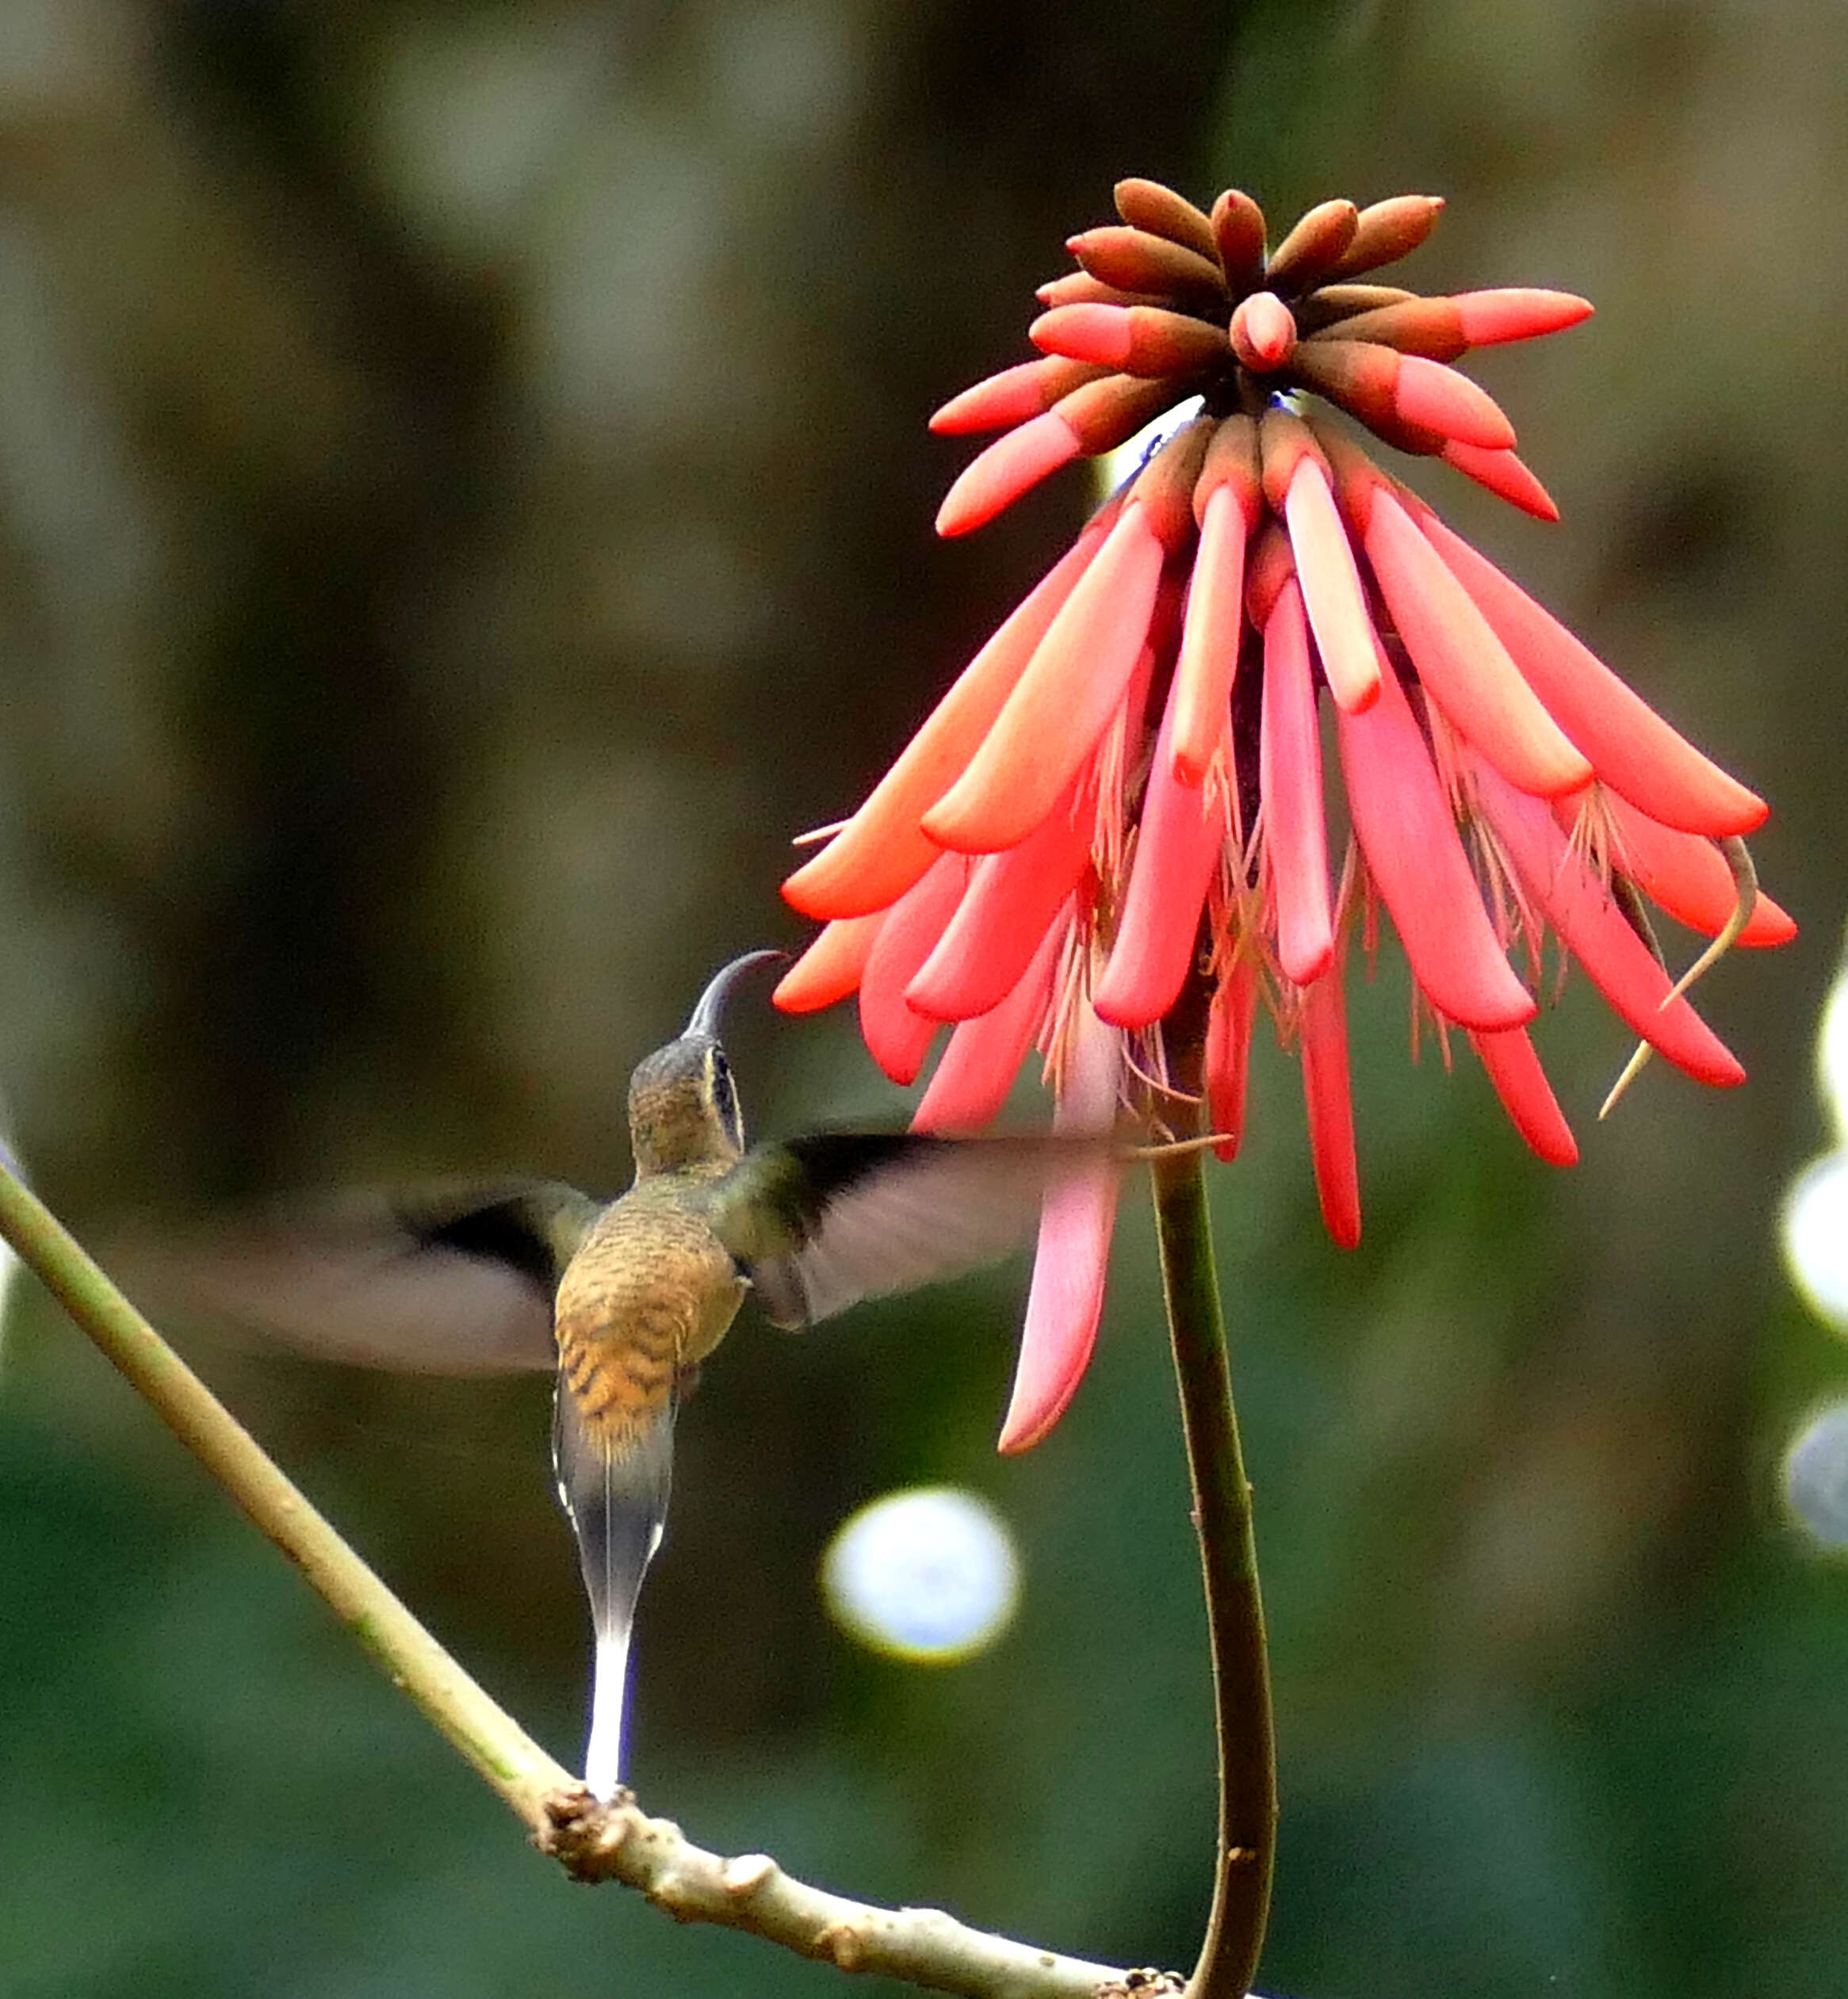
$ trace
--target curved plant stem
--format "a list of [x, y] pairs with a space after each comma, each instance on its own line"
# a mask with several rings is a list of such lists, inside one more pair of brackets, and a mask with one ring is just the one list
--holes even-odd
[[643, 1814], [626, 1791], [601, 1806], [462, 1669], [276, 1466], [23, 1183], [0, 1165], [0, 1233], [155, 1410], [361, 1641], [395, 1685], [452, 1743], [526, 1826], [535, 1844], [581, 1879], [620, 1879], [679, 1921], [708, 1921], [752, 1932], [812, 1959], [975, 1999], [1086, 1999], [1100, 1990], [1126, 1993], [1127, 1974], [966, 1927], [938, 1910], [883, 1909], [817, 1889], [790, 1877], [765, 1854], [726, 1858], [694, 1845], [670, 1821]]
[[1219, 1802], [1214, 1898], [1204, 1944], [1188, 1989], [1188, 1999], [1245, 1999], [1257, 1969], [1269, 1907], [1277, 1817], [1276, 1764], [1266, 1640], [1256, 1558], [1250, 1489], [1242, 1459], [1199, 1153], [1196, 1152], [1157, 1158], [1153, 1163], [1155, 1208], [1165, 1296], [1183, 1414], [1211, 1636], [1219, 1756]]

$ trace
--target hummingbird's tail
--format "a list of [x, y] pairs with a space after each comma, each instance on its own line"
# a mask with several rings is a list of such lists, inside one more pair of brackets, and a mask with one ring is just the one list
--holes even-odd
[[591, 1721], [585, 1768], [585, 1784], [600, 1801], [611, 1798], [621, 1781], [628, 1661], [634, 1611], [645, 1573], [661, 1538], [671, 1486], [674, 1404], [671, 1398], [633, 1446], [615, 1456], [587, 1432], [569, 1386], [561, 1381], [557, 1403], [553, 1453], [561, 1497], [575, 1531], [592, 1616], [595, 1643]]

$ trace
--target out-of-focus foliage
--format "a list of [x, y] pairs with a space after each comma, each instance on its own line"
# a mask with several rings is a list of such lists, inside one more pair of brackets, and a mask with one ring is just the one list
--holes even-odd
[[[1268, 1990], [1687, 1999], [1848, 1988], [1848, 1574], [1804, 1554], [1776, 1498], [1783, 1440], [1848, 1363], [1785, 1288], [1773, 1238], [1783, 1186], [1819, 1142], [1809, 1045], [1846, 900], [1838, 771], [1848, 731], [1842, 323], [1848, 25], [1821, 0], [1584, 6], [855, 6], [840, 0], [548, 7], [13, 0], [0, 29], [0, 1069], [43, 1188], [79, 1221], [413, 1171], [529, 1165], [609, 1187], [625, 1176], [621, 1087], [714, 963], [792, 932], [774, 901], [790, 831], [840, 813], [1069, 526], [1075, 491], [1047, 492], [966, 545], [934, 546], [927, 524], [957, 453], [920, 427], [949, 389], [1014, 357], [1023, 299], [1125, 171], [1290, 201], [1428, 189], [1452, 197], [1421, 282], [1558, 284], [1597, 300], [1587, 328], [1480, 365], [1567, 516], [1548, 531], [1448, 485], [1445, 510], [1774, 805], [1759, 866], [1807, 933], [1790, 952], [1722, 967], [1706, 996], [1754, 1080], [1724, 1099], [1652, 1069], [1607, 1126], [1590, 1122], [1624, 1042], [1581, 987], [1540, 1031], [1586, 1159], [1558, 1176], [1522, 1155], [1474, 1076], [1407, 1064], [1400, 968], [1353, 1004], [1367, 1238], [1345, 1259], [1321, 1239], [1286, 1065], [1260, 1059], [1251, 1155], [1214, 1183], [1276, 1648], [1287, 1814]], [[1203, 1631], [1146, 1229], [1126, 1229], [1097, 1366], [1066, 1424], [1027, 1460], [992, 1459], [1019, 1285], [1006, 1275], [863, 1313], [799, 1342], [741, 1323], [685, 1416], [675, 1515], [639, 1636], [637, 1781], [702, 1840], [1121, 1962], [1187, 1962], [1205, 1906], [1211, 1809]], [[0, 1374], [0, 1982], [5, 1997], [832, 1991], [839, 1974], [558, 1879], [69, 1329], [29, 1293]], [[460, 1653], [563, 1755], [576, 1747], [586, 1648], [569, 1546], [548, 1493], [544, 1392], [323, 1370], [199, 1338], [202, 1367]], [[1004, 1640], [968, 1665], [927, 1673], [855, 1653], [820, 1609], [813, 1565], [851, 1508], [901, 1481], [974, 1485], [1020, 1535], [1024, 1593]], [[741, 1022], [735, 1053], [759, 1126], [903, 1111], [834, 1026]]]

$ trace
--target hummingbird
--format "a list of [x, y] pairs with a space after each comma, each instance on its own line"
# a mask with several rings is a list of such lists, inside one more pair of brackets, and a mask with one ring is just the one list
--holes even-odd
[[635, 1177], [627, 1191], [606, 1202], [560, 1182], [522, 1179], [404, 1190], [312, 1226], [256, 1231], [183, 1274], [193, 1300], [325, 1357], [404, 1370], [466, 1374], [547, 1367], [557, 1374], [553, 1449], [558, 1495], [576, 1538], [595, 1640], [585, 1785], [606, 1801], [622, 1783], [630, 1639], [641, 1586], [664, 1532], [678, 1405], [750, 1294], [775, 1326], [799, 1329], [870, 1296], [932, 1282], [1004, 1255], [1027, 1233], [1050, 1185], [1079, 1171], [1113, 1171], [1123, 1152], [1105, 1134], [955, 1137], [911, 1133], [821, 1130], [747, 1147], [737, 1091], [718, 1032], [724, 1005], [743, 977], [785, 953], [757, 950], [734, 959], [711, 977], [679, 1034], [641, 1061], [629, 1079], [627, 1105]]

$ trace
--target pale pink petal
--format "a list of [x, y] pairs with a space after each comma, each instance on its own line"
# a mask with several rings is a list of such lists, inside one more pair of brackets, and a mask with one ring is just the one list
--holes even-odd
[[[1013, 1391], [997, 1447], [1008, 1454], [1028, 1449], [1047, 1435], [1073, 1396], [1093, 1348], [1101, 1309], [1120, 1180], [1119, 1168], [1108, 1160], [1057, 1183], [1046, 1197]], [[1074, 1026], [1062, 1092], [1055, 1116], [1055, 1129], [1074, 1133], [1107, 1133], [1113, 1122], [1123, 1061], [1120, 1035], [1083, 1004]]]
[[1313, 456], [1305, 452], [1291, 476], [1284, 506], [1289, 540], [1316, 646], [1336, 704], [1344, 713], [1364, 713], [1378, 697], [1379, 678], [1375, 634], [1364, 600], [1355, 560], [1325, 472]]

